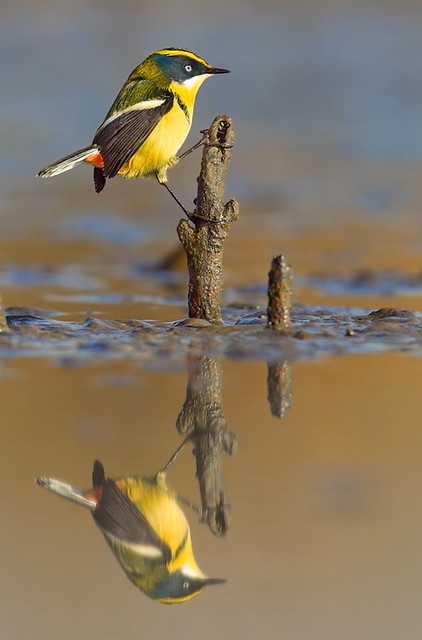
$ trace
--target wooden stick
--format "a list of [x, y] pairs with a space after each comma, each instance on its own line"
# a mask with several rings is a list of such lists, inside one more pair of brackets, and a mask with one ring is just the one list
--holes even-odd
[[238, 203], [232, 199], [224, 205], [224, 184], [234, 139], [232, 122], [229, 116], [219, 115], [212, 123], [205, 138], [200, 174], [198, 180], [198, 189], [195, 212], [188, 215], [189, 220], [181, 219], [177, 228], [179, 238], [186, 252], [189, 276], [188, 301], [188, 309], [189, 317], [203, 319], [213, 324], [222, 323], [221, 310], [223, 283], [223, 245], [232, 224], [238, 218], [239, 210]]

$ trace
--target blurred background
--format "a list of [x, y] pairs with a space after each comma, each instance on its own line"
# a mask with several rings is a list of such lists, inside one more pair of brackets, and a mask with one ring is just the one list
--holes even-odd
[[[213, 65], [231, 69], [232, 74], [208, 80], [199, 91], [188, 148], [219, 112], [233, 117], [236, 140], [226, 186], [227, 197], [239, 199], [242, 215], [231, 231], [225, 250], [225, 303], [252, 300], [265, 305], [265, 281], [272, 255], [283, 253], [295, 271], [295, 302], [322, 308], [370, 310], [393, 305], [421, 313], [422, 193], [422, 5], [410, 0], [219, 1], [137, 2], [131, 0], [1, 1], [0, 44], [2, 98], [0, 102], [0, 289], [6, 307], [27, 306], [66, 320], [136, 318], [160, 325], [186, 316], [186, 276], [184, 265], [176, 273], [159, 275], [151, 269], [177, 247], [176, 226], [181, 213], [154, 180], [111, 180], [101, 196], [94, 193], [91, 170], [84, 166], [47, 181], [34, 178], [41, 167], [89, 143], [129, 72], [154, 50], [170, 45], [193, 49]], [[217, 538], [188, 511], [198, 565], [208, 574], [227, 578], [227, 585], [210, 588], [191, 603], [169, 608], [148, 600], [127, 581], [86, 512], [41, 491], [34, 483], [35, 475], [53, 475], [83, 488], [89, 485], [92, 461], [99, 456], [111, 476], [158, 470], [181, 441], [174, 425], [185, 398], [188, 370], [185, 357], [105, 357], [92, 351], [70, 361], [50, 342], [44, 353], [22, 354], [17, 343], [1, 350], [1, 539], [0, 628], [5, 639], [131, 638], [255, 637], [259, 632], [298, 640], [411, 639], [421, 637], [422, 559], [420, 393], [421, 355], [405, 348], [389, 351], [382, 343], [358, 355], [337, 355], [328, 344], [324, 358], [292, 361], [293, 402], [282, 421], [271, 416], [266, 397], [266, 362], [226, 358], [222, 361], [224, 413], [240, 444], [237, 456], [224, 458], [227, 488], [232, 504], [232, 524], [225, 538]], [[169, 172], [170, 184], [189, 208], [194, 197], [200, 155], [197, 151]], [[177, 492], [198, 503], [194, 458], [185, 450], [168, 475]]]
[[[201, 88], [187, 149], [217, 114], [227, 112], [234, 118], [236, 145], [226, 191], [241, 201], [243, 221], [233, 229], [226, 258], [226, 282], [235, 286], [261, 281], [271, 254], [283, 251], [295, 268], [298, 297], [311, 276], [318, 276], [304, 300], [309, 303], [315, 294], [334, 293], [327, 280], [339, 277], [344, 286], [335, 291], [337, 303], [344, 302], [344, 293], [412, 295], [412, 308], [420, 295], [420, 230], [421, 92], [418, 62], [421, 56], [420, 25], [422, 9], [413, 2], [272, 2], [265, 0], [258, 9], [253, 2], [160, 4], [160, 9], [143, 2], [41, 2], [34, 5], [20, 1], [3, 5], [1, 26], [2, 78], [5, 94], [0, 106], [3, 152], [0, 159], [2, 195], [1, 210], [3, 257], [8, 267], [0, 282], [4, 292], [9, 284], [35, 278], [39, 251], [46, 261], [44, 242], [50, 237], [60, 256], [48, 252], [58, 283], [73, 284], [78, 266], [61, 265], [59, 259], [72, 243], [80, 254], [90, 239], [96, 245], [86, 250], [100, 263], [98, 240], [117, 246], [121, 273], [121, 245], [139, 261], [140, 257], [157, 261], [175, 246], [175, 227], [179, 213], [153, 180], [127, 182], [120, 179], [108, 183], [105, 195], [94, 194], [91, 171], [83, 167], [49, 181], [36, 180], [35, 173], [49, 162], [89, 143], [129, 72], [155, 49], [175, 44], [198, 52], [215, 65], [230, 67], [231, 75], [211, 79]], [[188, 207], [193, 200], [200, 152], [189, 157], [170, 174], [170, 183]], [[346, 286], [355, 272], [366, 275], [355, 292]], [[15, 291], [8, 292], [9, 304], [29, 303], [26, 293], [24, 302]], [[115, 260], [109, 245], [106, 265]], [[31, 276], [21, 270], [31, 262]]]

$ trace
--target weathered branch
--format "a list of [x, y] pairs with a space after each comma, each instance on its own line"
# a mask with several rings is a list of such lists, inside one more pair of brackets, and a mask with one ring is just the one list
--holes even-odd
[[189, 276], [188, 303], [188, 317], [204, 319], [214, 324], [221, 323], [221, 306], [223, 283], [223, 245], [232, 224], [238, 218], [239, 208], [238, 203], [232, 199], [224, 205], [224, 184], [234, 140], [232, 122], [229, 116], [221, 115], [214, 119], [205, 137], [200, 174], [198, 178], [198, 188], [195, 212], [189, 215], [190, 224], [186, 219], [180, 220], [177, 229], [179, 238], [186, 252]]

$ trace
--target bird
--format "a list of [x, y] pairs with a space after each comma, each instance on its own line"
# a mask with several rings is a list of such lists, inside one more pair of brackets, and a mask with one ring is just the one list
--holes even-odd
[[165, 472], [169, 465], [153, 476], [139, 475], [128, 475], [114, 480], [106, 477], [103, 465], [98, 459], [94, 461], [92, 476], [92, 488], [84, 492], [54, 478], [39, 477], [35, 480], [42, 487], [90, 510], [94, 519], [127, 576], [142, 592], [154, 600], [166, 604], [182, 603], [199, 594], [207, 585], [222, 583], [226, 580], [209, 578], [199, 569], [193, 554], [190, 530], [186, 517], [179, 505], [177, 496], [167, 485]]
[[167, 184], [167, 169], [178, 163], [177, 153], [190, 131], [197, 92], [204, 80], [214, 75], [229, 73], [228, 69], [213, 67], [200, 56], [186, 49], [169, 47], [154, 52], [132, 71], [95, 134], [92, 144], [76, 151], [48, 165], [39, 171], [37, 176], [45, 178], [54, 176], [66, 171], [83, 162], [93, 165], [95, 190], [98, 194], [105, 188], [106, 180], [118, 175], [128, 178], [155, 176], [160, 184], [164, 185], [183, 210], [183, 206]]

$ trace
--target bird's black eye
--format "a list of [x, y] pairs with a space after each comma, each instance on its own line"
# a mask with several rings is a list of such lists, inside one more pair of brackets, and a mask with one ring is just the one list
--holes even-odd
[[193, 72], [191, 71], [193, 70], [191, 65], [190, 64], [186, 64], [184, 68], [187, 73]]
[[[184, 581], [186, 582], [183, 582], [182, 586], [183, 590], [187, 591], [189, 589], [190, 585], [189, 581]], [[188, 64], [187, 66], [189, 66]]]

